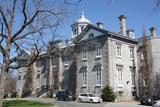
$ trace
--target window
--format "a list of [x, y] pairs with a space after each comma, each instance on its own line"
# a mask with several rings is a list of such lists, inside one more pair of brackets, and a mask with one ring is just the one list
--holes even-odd
[[23, 80], [27, 79], [26, 78], [26, 75], [24, 75]]
[[69, 58], [66, 56], [64, 59], [64, 65], [69, 65]]
[[84, 25], [80, 26], [81, 30], [82, 32], [84, 29]]
[[134, 58], [134, 47], [129, 47], [130, 53], [130, 58]]
[[21, 80], [21, 76], [19, 74], [18, 79], [19, 80]]
[[42, 70], [38, 69], [37, 72], [40, 72]]
[[122, 86], [123, 76], [122, 72], [123, 66], [121, 65], [117, 65], [117, 74], [118, 86]]
[[121, 50], [122, 46], [123, 45], [117, 44], [117, 56], [120, 57], [122, 56], [122, 48]]
[[87, 85], [88, 76], [87, 73], [87, 67], [84, 67], [82, 71], [82, 85]]
[[132, 85], [135, 86], [135, 71], [134, 67], [130, 67], [131, 75], [132, 81]]
[[78, 34], [78, 28], [75, 28], [74, 30], [74, 34]]
[[89, 38], [91, 38], [95, 36], [93, 35], [95, 34], [91, 33], [89, 34]]
[[76, 27], [74, 31], [75, 33], [76, 35], [77, 33], [77, 29]]
[[101, 85], [102, 83], [102, 73], [101, 66], [98, 66], [96, 69], [96, 85]]
[[86, 48], [82, 48], [82, 58], [83, 60], [87, 59], [87, 49]]
[[37, 75], [36, 79], [40, 79], [40, 74], [37, 74]]
[[45, 73], [43, 77], [43, 78], [47, 78], [47, 73]]
[[97, 57], [101, 56], [102, 52], [101, 53], [102, 49], [101, 48], [101, 44], [97, 44], [96, 47], [96, 57]]

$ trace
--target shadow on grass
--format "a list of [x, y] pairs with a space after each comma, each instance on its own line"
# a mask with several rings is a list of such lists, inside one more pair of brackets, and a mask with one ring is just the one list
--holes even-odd
[[47, 104], [38, 102], [27, 101], [21, 100], [14, 100], [12, 101], [6, 101], [3, 103], [3, 107], [52, 107], [52, 105], [51, 104]]

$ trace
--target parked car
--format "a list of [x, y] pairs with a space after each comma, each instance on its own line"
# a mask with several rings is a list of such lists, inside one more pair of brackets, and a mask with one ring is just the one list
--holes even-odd
[[73, 100], [74, 102], [76, 98], [75, 95], [74, 96], [71, 92], [67, 91], [58, 91], [56, 94], [56, 98], [59, 100], [68, 101]]
[[93, 94], [89, 93], [84, 93], [86, 94], [80, 94], [78, 97], [78, 101], [81, 102], [86, 102], [95, 103], [93, 102], [101, 103], [102, 102], [102, 98], [98, 97]]
[[153, 107], [160, 107], [160, 100], [156, 101], [155, 101], [152, 106]]
[[145, 96], [141, 98], [140, 99], [140, 103], [143, 105], [151, 105], [160, 98], [156, 96], [150, 97], [152, 98]]

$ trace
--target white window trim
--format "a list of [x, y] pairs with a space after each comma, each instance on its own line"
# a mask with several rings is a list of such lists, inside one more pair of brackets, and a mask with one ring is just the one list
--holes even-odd
[[[87, 60], [88, 55], [87, 48], [81, 48], [81, 57], [83, 61], [86, 60]], [[84, 58], [83, 53], [85, 49], [86, 51], [86, 58]]]
[[88, 68], [87, 66], [86, 77], [86, 84], [84, 84], [83, 71], [82, 74], [82, 87], [87, 87], [88, 85]]
[[[136, 79], [135, 78], [136, 78], [136, 74], [135, 69], [134, 67], [130, 67], [131, 78], [132, 86], [133, 87], [135, 87], [136, 83]], [[134, 84], [133, 83], [132, 72], [134, 72]]]
[[[135, 51], [134, 47], [129, 47], [129, 58], [133, 60], [135, 56], [134, 55], [134, 49]], [[131, 49], [133, 49], [133, 57], [131, 57]]]
[[[101, 43], [97, 43], [99, 44], [96, 44], [96, 51], [95, 49], [96, 53], [96, 58], [101, 58], [102, 56], [102, 47]], [[101, 53], [99, 54], [101, 55], [97, 55], [97, 48], [99, 52], [98, 53], [98, 54]]]
[[97, 68], [96, 71], [96, 86], [102, 86], [102, 78], [103, 74], [102, 76], [103, 70], [103, 66], [101, 64], [100, 68], [101, 66], [101, 84], [97, 84]]
[[[116, 65], [117, 73], [117, 86], [119, 87], [123, 87], [123, 72], [123, 65]], [[121, 74], [122, 72], [121, 77], [122, 75], [121, 79], [122, 77], [121, 84], [119, 81], [119, 74], [118, 67], [121, 67], [122, 71]]]
[[[121, 58], [122, 56], [122, 44], [118, 44], [117, 42], [116, 47], [116, 54], [118, 58]], [[120, 49], [121, 55], [118, 54], [118, 47], [120, 47]]]

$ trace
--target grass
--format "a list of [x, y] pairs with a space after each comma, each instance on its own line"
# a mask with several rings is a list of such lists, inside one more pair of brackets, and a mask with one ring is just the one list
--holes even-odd
[[28, 101], [20, 100], [14, 100], [12, 101], [8, 101], [4, 102], [3, 107], [51, 107], [54, 105], [48, 104], [37, 102]]

